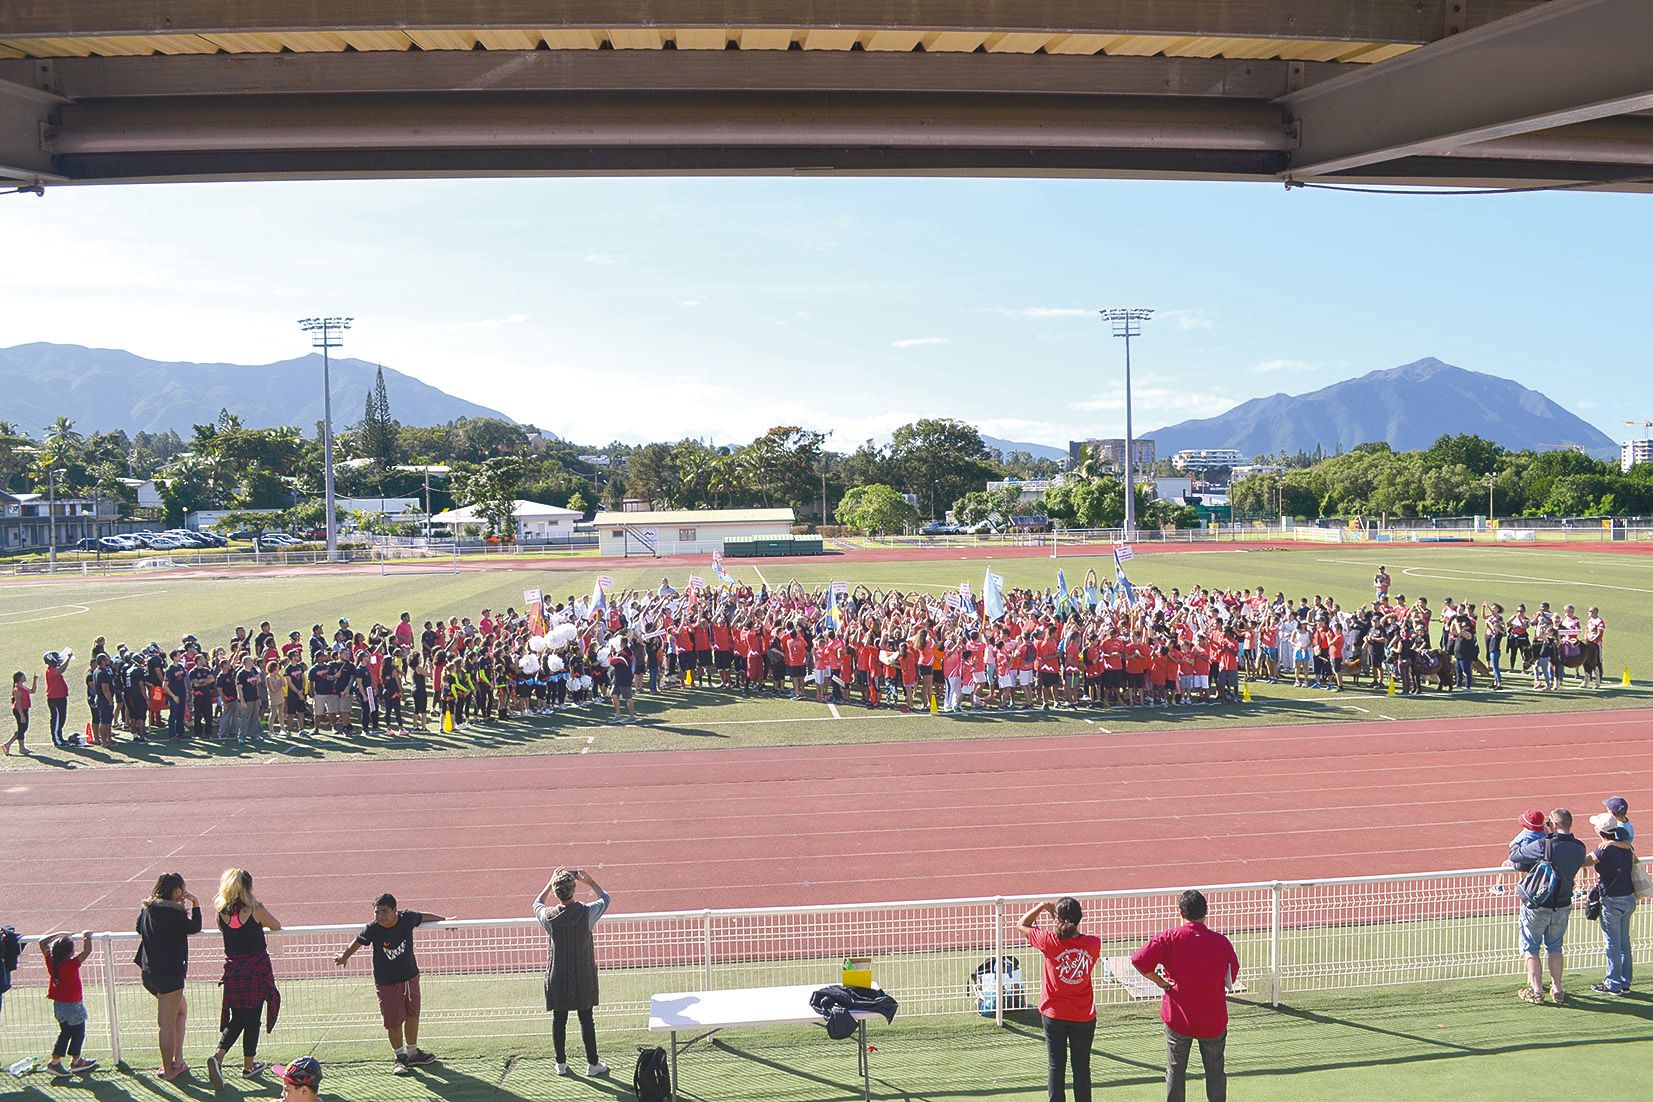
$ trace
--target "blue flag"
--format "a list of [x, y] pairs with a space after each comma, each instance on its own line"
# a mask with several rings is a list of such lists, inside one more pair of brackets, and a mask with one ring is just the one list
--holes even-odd
[[1120, 562], [1120, 557], [1117, 550], [1114, 555], [1115, 563], [1116, 578], [1119, 586], [1123, 591], [1127, 604], [1133, 606], [1138, 602], [1133, 588], [1126, 575], [1123, 567]]

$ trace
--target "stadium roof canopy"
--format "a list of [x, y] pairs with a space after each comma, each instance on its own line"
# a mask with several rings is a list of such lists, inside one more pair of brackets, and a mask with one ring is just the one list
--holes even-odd
[[162, 180], [678, 173], [880, 173], [1238, 179], [1514, 186], [1592, 181], [1627, 190], [1653, 190], [1653, 4], [1647, 0], [498, 0], [3, 0], [0, 4], [0, 178], [33, 184]]

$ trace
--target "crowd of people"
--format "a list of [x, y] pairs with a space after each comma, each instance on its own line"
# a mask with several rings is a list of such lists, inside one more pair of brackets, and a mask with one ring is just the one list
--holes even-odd
[[[1417, 695], [1431, 682], [1444, 691], [1473, 690], [1480, 675], [1500, 690], [1519, 668], [1543, 692], [1563, 685], [1568, 668], [1579, 668], [1584, 685], [1600, 686], [1607, 625], [1598, 608], [1504, 605], [1391, 594], [1388, 574], [1380, 568], [1371, 601], [1350, 610], [1329, 596], [1268, 596], [1263, 588], [1166, 590], [1088, 574], [1079, 588], [1001, 590], [990, 572], [980, 596], [966, 584], [945, 593], [847, 586], [706, 584], [694, 577], [682, 592], [664, 578], [656, 590], [596, 588], [589, 597], [415, 623], [411, 612], [362, 632], [341, 616], [331, 631], [320, 624], [281, 632], [267, 620], [214, 646], [187, 634], [174, 646], [94, 640], [82, 670], [89, 719], [83, 736], [70, 732], [68, 710], [74, 653], [67, 649], [44, 655], [45, 694], [53, 745], [110, 745], [117, 729], [139, 742], [153, 738], [246, 740], [276, 733], [403, 733], [436, 725], [452, 731], [516, 716], [612, 706], [615, 722], [639, 722], [635, 692], [687, 689], [936, 712], [1124, 707], [1183, 708], [1238, 703], [1248, 681], [1278, 682], [1333, 691], [1364, 685]], [[16, 731], [0, 749], [28, 753], [26, 736], [39, 679], [18, 671], [11, 687]]]

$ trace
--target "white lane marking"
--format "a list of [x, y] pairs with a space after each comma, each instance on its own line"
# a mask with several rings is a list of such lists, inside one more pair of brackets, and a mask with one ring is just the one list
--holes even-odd
[[1342, 706], [1365, 714], [1369, 714], [1369, 710], [1360, 706], [1352, 705], [1344, 705]]
[[761, 583], [766, 587], [768, 586], [767, 580], [760, 569], [754, 564], [752, 568], [759, 578]]
[[836, 705], [829, 702], [828, 707], [831, 714], [834, 719], [841, 719], [842, 717]]
[[[1514, 580], [1554, 585], [1587, 587], [1646, 594], [1653, 594], [1653, 589], [1613, 585], [1605, 583], [1582, 581], [1574, 579], [1558, 579], [1524, 575], [1464, 570], [1448, 567], [1432, 567], [1427, 569], [1403, 568], [1404, 575], [1422, 579], [1457, 582], [1493, 579]], [[1452, 573], [1439, 573], [1445, 570]]]
[[1394, 722], [1399, 722], [1393, 717], [1382, 713], [1378, 713], [1378, 718], [1384, 720]]

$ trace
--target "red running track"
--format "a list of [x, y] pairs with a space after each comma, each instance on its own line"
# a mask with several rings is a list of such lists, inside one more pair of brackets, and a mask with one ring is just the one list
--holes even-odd
[[241, 863], [257, 876], [258, 892], [288, 924], [363, 920], [374, 895], [387, 889], [418, 908], [471, 919], [523, 914], [555, 864], [592, 867], [624, 912], [1149, 887], [1497, 865], [1524, 807], [1570, 805], [1583, 821], [1612, 793], [1643, 809], [1653, 797], [1653, 710], [1439, 721], [1350, 723], [1166, 733], [1108, 734], [1076, 723], [1071, 734], [1026, 739], [532, 757], [115, 769], [13, 776], [1, 808], [0, 921], [24, 929], [129, 929], [138, 902], [159, 872], [177, 870], [207, 899], [222, 868]]

